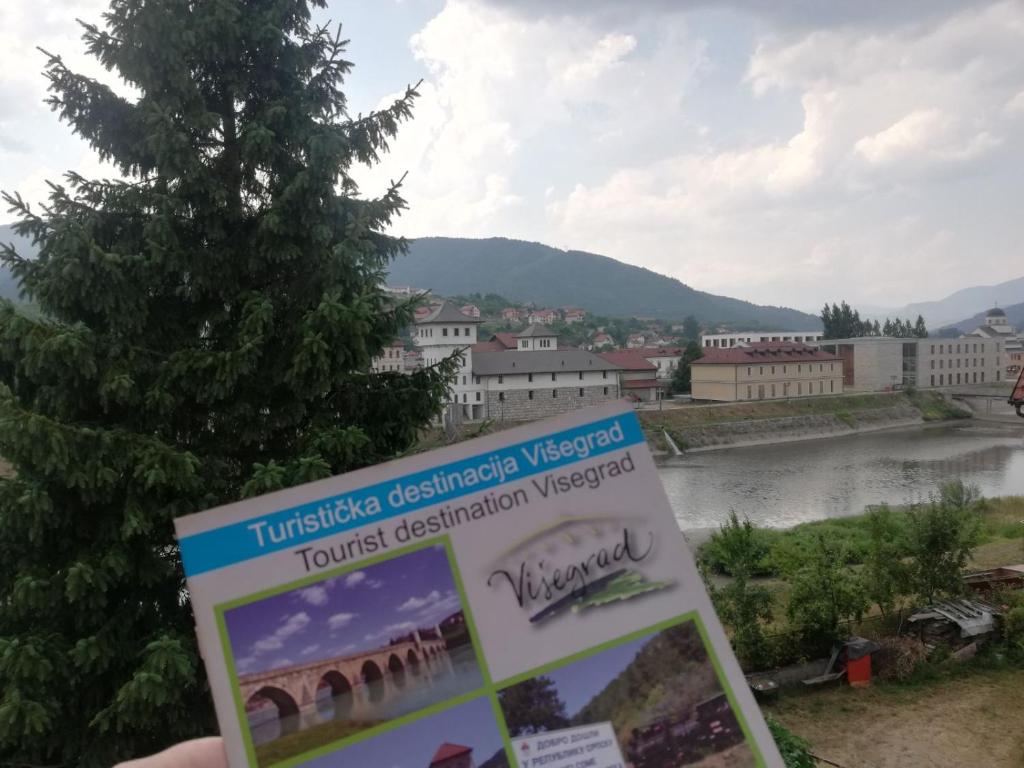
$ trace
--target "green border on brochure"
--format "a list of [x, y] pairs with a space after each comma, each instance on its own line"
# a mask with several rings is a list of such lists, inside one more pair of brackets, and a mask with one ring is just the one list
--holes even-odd
[[[227, 664], [227, 669], [249, 765], [253, 768], [288, 768], [393, 730], [401, 726], [490, 694], [493, 707], [497, 707], [490, 675], [483, 655], [479, 638], [450, 540], [446, 535], [394, 550], [335, 569], [322, 571], [307, 577], [216, 605], [214, 609], [221, 645]], [[262, 767], [257, 760], [236, 670], [235, 661], [224, 617], [226, 611], [285, 592], [406, 555], [420, 550], [440, 545], [444, 547], [472, 643], [477, 664], [483, 682], [482, 686], [455, 697], [449, 698], [352, 735]], [[507, 736], [501, 720], [502, 737]]]
[[[445, 535], [378, 555], [337, 569], [319, 572], [295, 581], [213, 606], [248, 762], [251, 768], [291, 768], [438, 713], [486, 696], [490, 701], [499, 733], [503, 741], [510, 768], [519, 765], [497, 695], [502, 690], [518, 683], [632, 641], [690, 621], [694, 622], [713, 667], [718, 681], [743, 732], [744, 742], [752, 751], [758, 768], [766, 766], [760, 746], [753, 737], [746, 717], [724, 672], [702, 619], [696, 610], [685, 613], [500, 681], [492, 681], [466, 595], [463, 582], [449, 537]], [[481, 687], [393, 719], [376, 726], [275, 763], [261, 766], [257, 760], [236, 670], [234, 657], [224, 618], [225, 611], [281, 593], [438, 545], [444, 546], [483, 683]]]
[[[648, 627], [614, 639], [528, 671], [497, 682], [494, 687], [499, 691], [521, 682], [560, 668], [618, 646], [687, 622], [692, 621], [697, 628], [706, 652], [710, 658], [719, 683], [739, 723], [744, 736], [744, 741], [753, 753], [758, 767], [764, 768], [765, 762], [759, 746], [753, 738], [743, 710], [739, 706], [731, 685], [725, 675], [713, 646], [710, 642], [703, 622], [698, 612], [694, 610]], [[504, 722], [502, 721], [503, 736], [508, 737]], [[510, 748], [509, 754], [514, 756]]]

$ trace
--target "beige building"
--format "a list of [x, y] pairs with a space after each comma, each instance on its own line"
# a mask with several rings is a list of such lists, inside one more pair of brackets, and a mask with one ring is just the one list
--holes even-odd
[[393, 372], [404, 372], [405, 368], [404, 361], [404, 346], [401, 341], [395, 340], [382, 350], [380, 354], [374, 357], [371, 364], [372, 370], [376, 373], [392, 371]]
[[705, 348], [703, 357], [691, 364], [692, 395], [695, 400], [730, 401], [762, 400], [843, 393], [842, 365], [838, 356], [800, 343], [766, 342], [726, 348]]

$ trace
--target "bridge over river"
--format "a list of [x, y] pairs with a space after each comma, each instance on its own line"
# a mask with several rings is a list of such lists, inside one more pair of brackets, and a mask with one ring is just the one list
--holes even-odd
[[334, 716], [357, 719], [420, 678], [429, 678], [441, 671], [452, 669], [445, 642], [438, 631], [433, 638], [416, 631], [410, 639], [372, 650], [240, 676], [238, 680], [242, 698], [252, 719], [266, 720], [272, 717], [265, 702], [269, 700], [276, 706], [278, 718], [283, 722], [291, 722], [294, 727], [301, 727], [299, 717], [315, 710], [318, 698], [323, 698], [323, 690], [329, 687], [335, 710]]

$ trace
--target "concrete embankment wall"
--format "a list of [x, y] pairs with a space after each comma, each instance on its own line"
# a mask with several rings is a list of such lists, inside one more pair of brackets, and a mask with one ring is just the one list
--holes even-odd
[[922, 420], [919, 412], [907, 403], [887, 407], [833, 414], [812, 414], [774, 418], [733, 421], [707, 425], [681, 427], [670, 430], [671, 435], [689, 451], [783, 442], [834, 436], [919, 424]]

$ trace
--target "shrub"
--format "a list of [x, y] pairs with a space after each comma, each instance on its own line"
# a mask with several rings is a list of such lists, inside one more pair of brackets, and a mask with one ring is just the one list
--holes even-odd
[[769, 715], [766, 719], [769, 729], [783, 759], [786, 768], [816, 768], [817, 762], [810, 752], [808, 742], [802, 738], [794, 734], [774, 718]]

